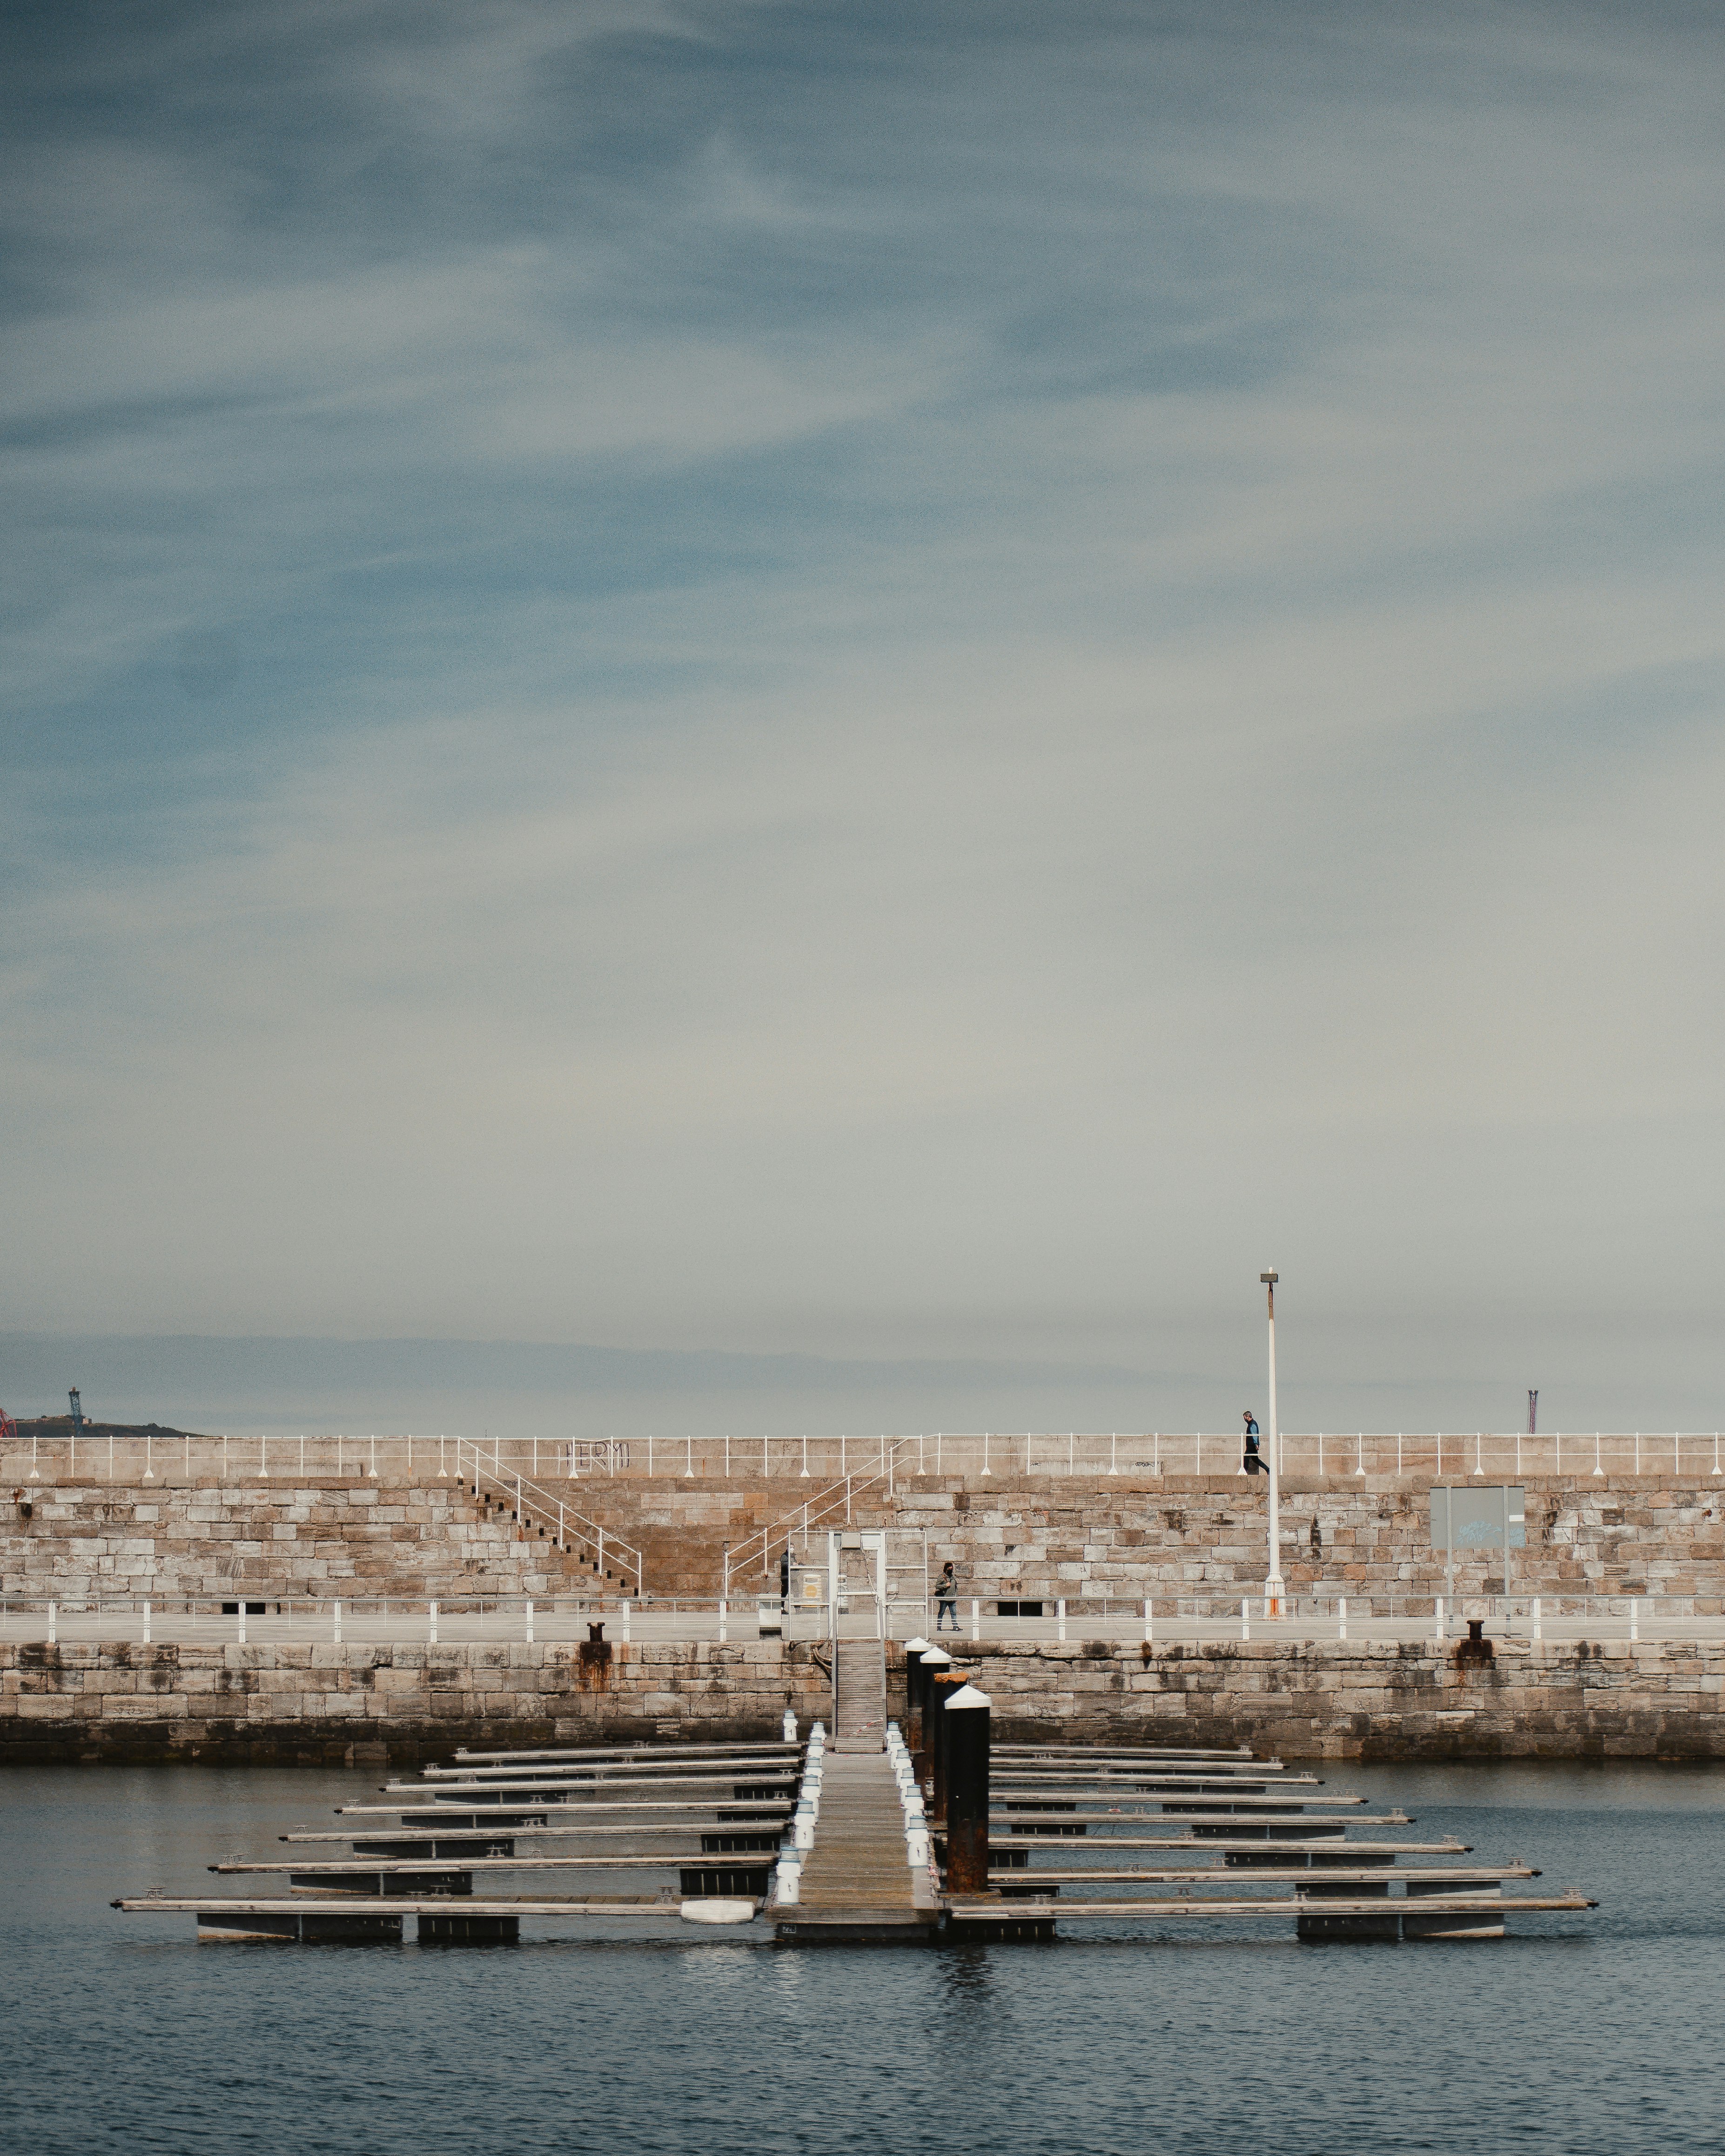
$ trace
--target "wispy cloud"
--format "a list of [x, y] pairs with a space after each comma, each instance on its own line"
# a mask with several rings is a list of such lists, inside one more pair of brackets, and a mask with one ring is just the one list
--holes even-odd
[[[1703, 27], [1669, 14], [1299, 8], [993, 10], [521, 6], [111, 11], [75, 52], [13, 22], [1, 428], [13, 610], [0, 636], [13, 708], [1, 1060], [17, 1144], [3, 1173], [18, 1322], [107, 1329], [446, 1332], [959, 1355], [1017, 1341], [1131, 1363], [1147, 1306], [1204, 1323], [1268, 1253], [1337, 1317], [1430, 1296], [1435, 1357], [1511, 1312], [1554, 1353], [1578, 1296], [1655, 1321], [1712, 1262], [1724, 1197], [1712, 1144], [1722, 907], [1711, 808], [1720, 790], [1720, 59]], [[69, 1209], [100, 1235], [44, 1233]]]

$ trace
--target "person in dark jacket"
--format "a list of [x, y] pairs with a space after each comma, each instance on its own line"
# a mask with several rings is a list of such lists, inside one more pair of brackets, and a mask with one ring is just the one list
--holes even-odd
[[947, 1560], [936, 1584], [937, 1614], [937, 1630], [938, 1634], [946, 1618], [951, 1617], [952, 1630], [956, 1633], [958, 1629], [956, 1613], [957, 1593], [954, 1562]]
[[779, 1564], [779, 1583], [782, 1610], [788, 1610], [792, 1558], [791, 1547], [788, 1543], [782, 1555]]
[[1247, 1474], [1255, 1475], [1266, 1470], [1266, 1464], [1260, 1456], [1259, 1425], [1250, 1409], [1244, 1412], [1245, 1432], [1245, 1452], [1243, 1465]]

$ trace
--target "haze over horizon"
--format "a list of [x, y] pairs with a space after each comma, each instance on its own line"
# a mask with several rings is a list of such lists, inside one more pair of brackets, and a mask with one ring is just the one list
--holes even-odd
[[1712, 1430], [1722, 1422], [1721, 864], [1725, 61], [1712, 9], [1332, 4], [805, 5], [793, 0], [363, 0], [0, 8], [0, 452], [7, 483], [0, 855], [0, 1404], [217, 1426], [542, 1429], [1230, 1428], [1263, 1395], [1261, 1269], [1279, 1267], [1285, 1427], [1514, 1429], [1538, 1385], [1542, 1427]]

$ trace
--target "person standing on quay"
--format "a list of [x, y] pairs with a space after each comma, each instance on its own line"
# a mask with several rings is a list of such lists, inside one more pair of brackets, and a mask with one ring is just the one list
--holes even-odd
[[949, 1560], [945, 1564], [936, 1587], [937, 1610], [937, 1630], [938, 1635], [945, 1619], [950, 1617], [953, 1632], [957, 1632], [957, 1585], [953, 1562]]
[[1246, 1473], [1255, 1475], [1263, 1470], [1260, 1451], [1260, 1430], [1258, 1423], [1251, 1410], [1242, 1411], [1245, 1426], [1245, 1455], [1243, 1463]]

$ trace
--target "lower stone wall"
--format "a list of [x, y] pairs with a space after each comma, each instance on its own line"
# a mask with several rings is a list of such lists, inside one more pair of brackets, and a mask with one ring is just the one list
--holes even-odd
[[[418, 1765], [456, 1748], [773, 1738], [788, 1702], [803, 1723], [831, 1708], [824, 1651], [798, 1642], [587, 1645], [0, 1645], [0, 1761]], [[993, 1698], [999, 1738], [1252, 1747], [1289, 1758], [1389, 1760], [1502, 1758], [1713, 1759], [1725, 1757], [1725, 1644], [1505, 1646], [1482, 1668], [1424, 1644], [1173, 1645], [1142, 1653], [1101, 1644], [969, 1645], [968, 1664]], [[903, 1707], [903, 1653], [890, 1652], [891, 1711]]]

